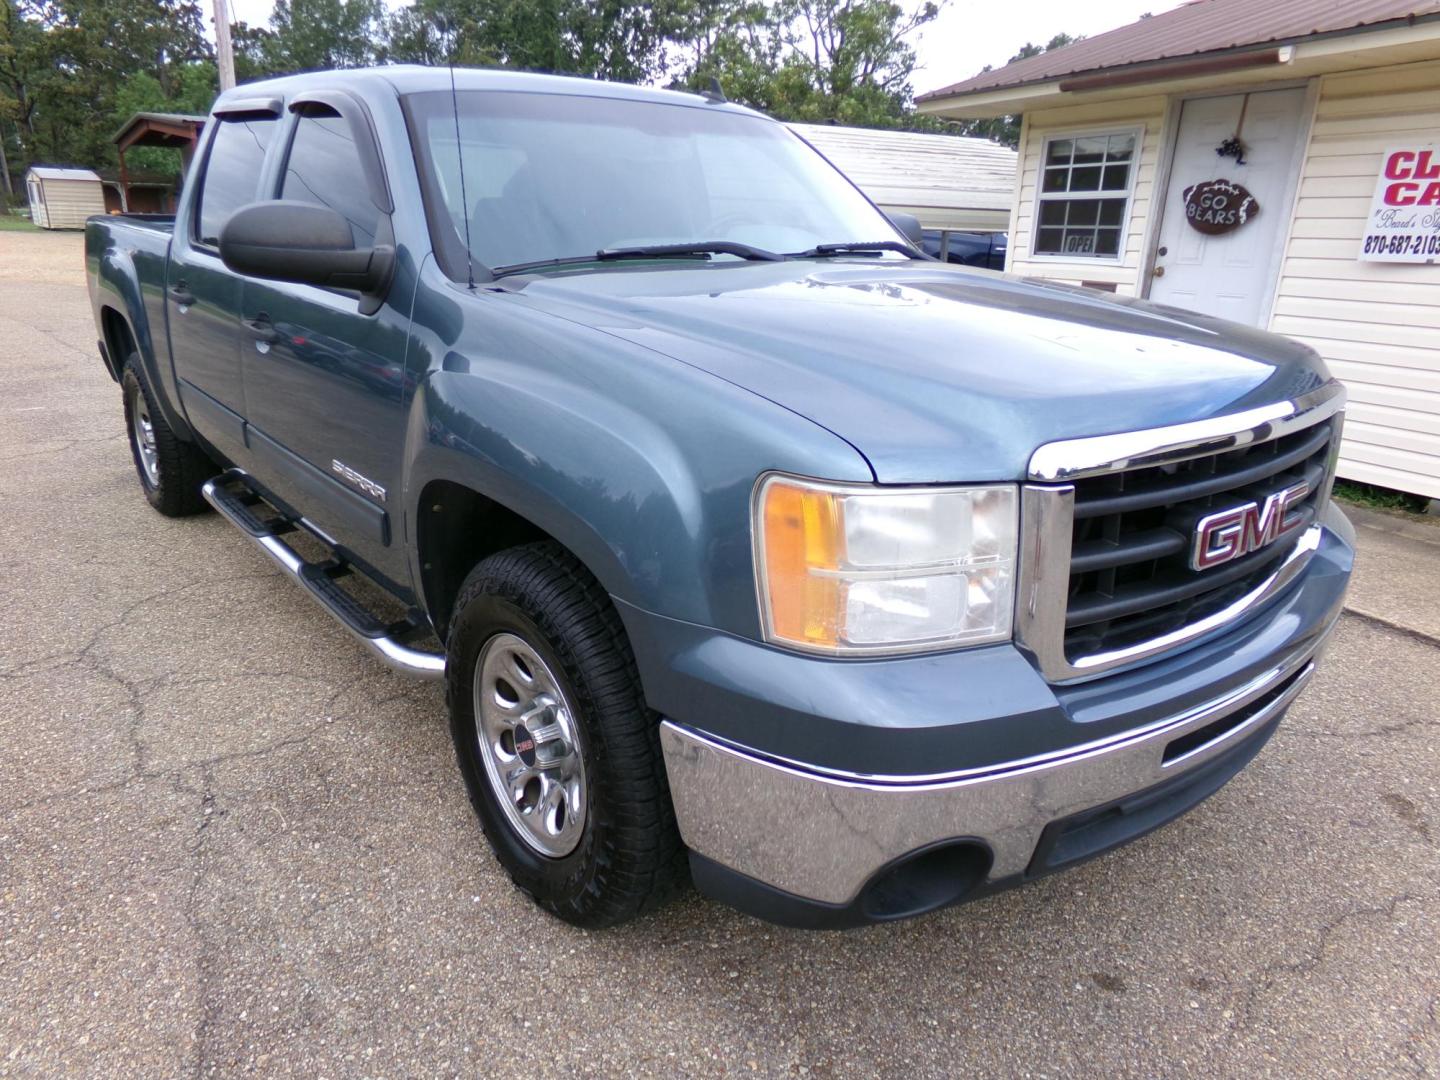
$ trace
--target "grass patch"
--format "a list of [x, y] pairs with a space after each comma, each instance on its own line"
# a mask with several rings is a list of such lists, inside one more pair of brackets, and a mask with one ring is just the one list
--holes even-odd
[[24, 216], [7, 213], [0, 211], [0, 231], [12, 231], [33, 232], [38, 230], [31, 220], [28, 215]]
[[1377, 510], [1396, 511], [1418, 515], [1425, 514], [1430, 501], [1425, 497], [1370, 484], [1337, 479], [1332, 494], [1341, 501]]

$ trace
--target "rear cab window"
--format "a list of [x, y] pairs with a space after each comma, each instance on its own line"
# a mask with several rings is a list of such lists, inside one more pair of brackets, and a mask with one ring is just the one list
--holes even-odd
[[220, 118], [209, 149], [195, 215], [194, 241], [210, 248], [218, 247], [219, 233], [234, 211], [256, 200], [258, 182], [267, 151], [276, 130], [277, 119], [272, 116], [253, 116], [233, 119]]

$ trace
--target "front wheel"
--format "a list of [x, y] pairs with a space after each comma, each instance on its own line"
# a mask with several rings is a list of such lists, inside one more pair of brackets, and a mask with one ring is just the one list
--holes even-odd
[[447, 663], [447, 694], [457, 758], [474, 807], [494, 852], [515, 883], [542, 907], [573, 925], [596, 927], [620, 923], [658, 904], [685, 879], [684, 852], [676, 829], [658, 739], [658, 718], [644, 703], [635, 666], [621, 624], [603, 589], [570, 554], [548, 541], [516, 548], [487, 558], [472, 571], [462, 588], [450, 634]]

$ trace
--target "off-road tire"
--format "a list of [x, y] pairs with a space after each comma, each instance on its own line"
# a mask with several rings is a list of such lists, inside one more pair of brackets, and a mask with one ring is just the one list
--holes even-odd
[[[447, 699], [458, 762], [478, 818], [496, 856], [516, 884], [541, 907], [571, 924], [592, 929], [621, 923], [657, 906], [688, 879], [685, 855], [675, 823], [659, 741], [659, 717], [645, 705], [634, 660], [621, 623], [604, 590], [576, 559], [554, 542], [541, 542], [510, 549], [483, 560], [466, 578], [457, 601], [447, 648]], [[538, 853], [520, 837], [508, 820], [487, 777], [478, 741], [473, 690], [477, 661], [486, 642], [500, 633], [517, 635], [536, 651], [560, 682], [580, 732], [587, 785], [586, 820], [575, 850], [556, 859]]]
[[[209, 508], [201, 493], [201, 485], [217, 472], [215, 465], [196, 444], [179, 440], [166, 422], [145, 376], [138, 355], [132, 354], [126, 362], [121, 379], [128, 444], [142, 489], [151, 506], [165, 516], [182, 517], [202, 513]], [[143, 462], [136, 430], [136, 402], [144, 401], [153, 433], [156, 475], [153, 481]]]

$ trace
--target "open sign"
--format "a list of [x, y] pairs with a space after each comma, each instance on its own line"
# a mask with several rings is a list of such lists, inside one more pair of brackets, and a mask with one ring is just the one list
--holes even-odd
[[1207, 235], [1218, 235], [1232, 231], [1245, 224], [1259, 212], [1259, 202], [1241, 185], [1225, 179], [1216, 179], [1191, 186], [1183, 192], [1186, 219], [1193, 228]]

